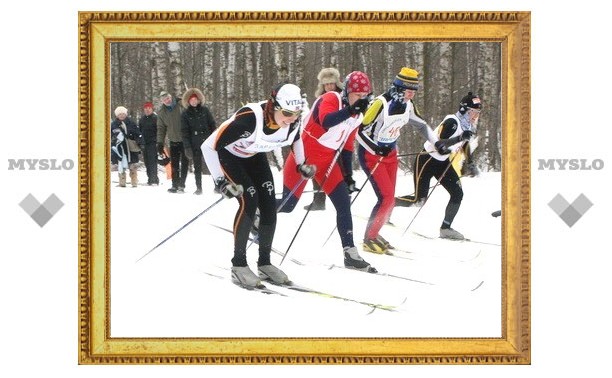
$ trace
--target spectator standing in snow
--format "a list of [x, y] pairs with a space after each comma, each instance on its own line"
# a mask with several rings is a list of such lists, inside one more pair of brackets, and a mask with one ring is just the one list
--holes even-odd
[[189, 162], [185, 155], [181, 130], [181, 114], [182, 110], [179, 101], [166, 91], [161, 91], [160, 98], [162, 104], [158, 112], [157, 143], [158, 154], [164, 154], [164, 144], [167, 137], [169, 144], [170, 155], [172, 174], [172, 187], [167, 191], [171, 193], [184, 192], [186, 175], [187, 175]]
[[[315, 94], [315, 100], [323, 94], [327, 92], [334, 91], [340, 93], [342, 92], [343, 86], [340, 80], [340, 73], [336, 68], [331, 67], [327, 68], [324, 68], [317, 74], [318, 84]], [[313, 179], [313, 188], [314, 192], [313, 196], [313, 200], [311, 204], [304, 206], [304, 209], [312, 211], [325, 210], [326, 196], [317, 182]]]
[[122, 106], [118, 106], [114, 111], [116, 119], [111, 124], [111, 139], [112, 151], [115, 155], [118, 161], [119, 187], [126, 187], [126, 170], [130, 171], [130, 180], [132, 187], [137, 187], [138, 183], [137, 169], [136, 164], [139, 160], [139, 154], [141, 151], [139, 145], [141, 138], [140, 130], [134, 122], [128, 116], [128, 109]]
[[143, 106], [143, 115], [138, 122], [138, 126], [141, 132], [144, 145], [143, 158], [145, 164], [148, 181], [147, 182], [148, 185], [159, 185], [159, 179], [157, 173], [157, 151], [156, 147], [157, 135], [157, 116], [153, 110], [153, 104], [150, 102], [146, 102]]
[[400, 131], [403, 126], [409, 124], [418, 130], [424, 138], [434, 144], [439, 140], [426, 122], [422, 119], [412, 101], [419, 87], [418, 74], [416, 70], [404, 66], [393, 80], [389, 89], [370, 104], [357, 134], [359, 162], [365, 173], [370, 176], [369, 180], [377, 197], [377, 201], [371, 212], [364, 236], [363, 245], [364, 251], [382, 254], [393, 248], [379, 233], [382, 227], [390, 218], [395, 203], [395, 191], [398, 163], [396, 142], [400, 135]]
[[[478, 170], [471, 158], [472, 146], [476, 145], [475, 137], [477, 125], [481, 110], [481, 98], [470, 91], [460, 102], [458, 111], [454, 114], [448, 114], [434, 131], [441, 138], [434, 146], [430, 141], [425, 142], [424, 149], [425, 153], [417, 156], [415, 160], [414, 177], [414, 184], [416, 191], [414, 196], [408, 195], [397, 198], [396, 204], [400, 206], [408, 206], [414, 203], [420, 203], [428, 197], [430, 178], [435, 177], [450, 195], [449, 201], [446, 207], [443, 221], [440, 230], [440, 238], [463, 240], [464, 236], [459, 232], [450, 227], [460, 207], [463, 195], [459, 174], [452, 166], [455, 161], [462, 161], [464, 153], [467, 161], [465, 167], [466, 171], [464, 175], [469, 176], [478, 175]], [[475, 143], [469, 143], [471, 139]]]
[[202, 92], [197, 88], [191, 88], [184, 93], [182, 99], [182, 104], [185, 109], [182, 114], [181, 119], [181, 128], [183, 144], [186, 157], [193, 162], [196, 190], [193, 194], [202, 195], [202, 167], [203, 159], [201, 146], [205, 139], [209, 137], [215, 129], [216, 125], [213, 117], [207, 106], [204, 105], [205, 98]]
[[[246, 104], [218, 127], [202, 145], [202, 151], [208, 167], [215, 182], [216, 190], [228, 198], [235, 197], [240, 204], [234, 220], [234, 253], [231, 270], [233, 282], [249, 288], [259, 286], [262, 279], [280, 283], [286, 283], [290, 280], [284, 272], [271, 264], [270, 257], [272, 243], [276, 227], [276, 206], [274, 182], [266, 153], [282, 146], [292, 145], [296, 163], [294, 167], [297, 173], [306, 178], [312, 177], [316, 168], [305, 164], [304, 151], [300, 133], [300, 124], [299, 119], [303, 104], [299, 86], [291, 84], [281, 84], [272, 91], [271, 96], [267, 101]], [[256, 210], [260, 211], [259, 230], [259, 258], [257, 262], [259, 276], [253, 273], [247, 264], [246, 249], [250, 231], [254, 221]]]
[[[352, 178], [352, 154], [354, 146], [355, 134], [363, 118], [363, 114], [368, 106], [368, 95], [371, 91], [370, 80], [364, 72], [354, 71], [346, 77], [342, 94], [334, 91], [325, 93], [314, 102], [303, 133], [304, 148], [309, 164], [313, 164], [318, 168], [314, 178], [329, 197], [336, 210], [337, 227], [341, 240], [344, 256], [344, 265], [349, 268], [371, 272], [377, 271], [360, 256], [353, 240], [353, 228], [349, 193], [357, 190], [355, 182]], [[287, 202], [279, 212], [291, 212], [296, 205], [306, 184], [296, 168], [300, 162], [299, 156], [293, 154], [289, 155], [283, 171], [284, 178], [283, 199]], [[338, 159], [342, 159], [344, 172], [337, 163]], [[299, 184], [292, 195], [290, 191]]]

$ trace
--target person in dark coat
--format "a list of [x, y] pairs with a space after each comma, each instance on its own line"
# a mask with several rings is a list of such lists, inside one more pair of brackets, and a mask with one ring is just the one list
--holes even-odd
[[132, 187], [137, 187], [138, 181], [136, 164], [139, 160], [138, 156], [141, 151], [139, 145], [141, 142], [141, 134], [139, 128], [128, 116], [128, 109], [122, 106], [118, 106], [114, 111], [116, 119], [111, 122], [111, 149], [118, 162], [119, 186], [126, 187], [126, 170], [129, 169], [131, 182]]
[[183, 94], [182, 103], [184, 110], [181, 116], [181, 131], [184, 149], [186, 157], [193, 162], [195, 180], [197, 189], [193, 194], [202, 195], [202, 169], [203, 159], [201, 146], [205, 139], [213, 133], [216, 128], [215, 121], [209, 109], [204, 104], [205, 98], [202, 92], [196, 88], [190, 88]]
[[143, 157], [146, 169], [148, 180], [147, 185], [159, 185], [159, 179], [157, 173], [157, 149], [156, 145], [157, 137], [157, 116], [153, 111], [153, 104], [150, 102], [146, 102], [143, 106], [144, 115], [138, 120], [138, 126], [142, 134], [142, 138], [144, 145]]

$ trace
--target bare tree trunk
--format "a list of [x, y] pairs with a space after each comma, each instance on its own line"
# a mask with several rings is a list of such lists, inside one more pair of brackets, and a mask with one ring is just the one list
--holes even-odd
[[169, 67], [167, 47], [167, 43], [160, 42], [158, 43], [154, 43], [155, 53], [154, 62], [155, 60], [155, 75], [154, 80], [156, 91], [158, 94], [162, 91], [172, 91], [169, 85]]
[[502, 104], [499, 95], [501, 92], [500, 80], [501, 74], [500, 60], [501, 50], [498, 44], [482, 44], [480, 49], [479, 82], [479, 94], [483, 100], [483, 111], [479, 123], [484, 127], [479, 127], [479, 135], [481, 137], [482, 148], [476, 151], [475, 157], [481, 167], [486, 167], [496, 170], [501, 170], [501, 126], [501, 112], [498, 104]]
[[168, 50], [170, 66], [170, 83], [172, 87], [172, 91], [178, 96], [180, 97], [185, 90], [184, 85], [185, 83], [183, 75], [183, 64], [181, 60], [180, 53], [180, 43], [176, 42], [168, 42]]
[[[482, 169], [501, 169], [501, 47], [499, 43], [485, 42], [432, 43], [428, 42], [408, 43], [346, 42], [240, 42], [168, 43], [124, 42], [111, 44], [111, 103], [113, 108], [119, 105], [126, 106], [134, 117], [138, 118], [143, 101], [152, 100], [159, 106], [158, 95], [163, 89], [179, 97], [185, 91], [185, 83], [191, 87], [201, 87], [206, 95], [208, 105], [219, 124], [244, 103], [265, 100], [274, 86], [283, 80], [295, 83], [308, 95], [313, 96], [317, 86], [316, 75], [322, 67], [337, 67], [343, 80], [350, 71], [358, 70], [366, 72], [371, 78], [374, 95], [383, 93], [401, 68], [405, 66], [415, 69], [419, 72], [421, 87], [412, 102], [431, 126], [436, 127], [444, 115], [456, 112], [459, 100], [470, 91], [479, 94], [485, 103], [479, 126], [480, 147], [475, 155]], [[423, 138], [408, 127], [403, 129], [398, 143], [399, 153], [414, 153], [422, 149]], [[315, 98], [309, 97], [310, 104]]]

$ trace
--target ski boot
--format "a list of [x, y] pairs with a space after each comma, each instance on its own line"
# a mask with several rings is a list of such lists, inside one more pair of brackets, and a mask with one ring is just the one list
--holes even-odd
[[357, 248], [353, 246], [354, 247], [344, 247], [344, 264], [346, 268], [358, 270], [370, 273], [377, 273], [377, 270], [364, 260], [358, 253]]
[[290, 282], [287, 275], [283, 271], [276, 267], [272, 265], [262, 265], [258, 267], [258, 271], [259, 277], [263, 280], [268, 280], [273, 282], [277, 284], [289, 284]]
[[248, 266], [241, 267], [233, 266], [231, 269], [231, 273], [232, 281], [236, 284], [243, 287], [248, 288], [253, 288], [261, 286], [261, 281], [259, 277], [252, 272]]
[[446, 239], [457, 240], [465, 240], [465, 237], [459, 232], [451, 228], [441, 228], [440, 231], [440, 238]]

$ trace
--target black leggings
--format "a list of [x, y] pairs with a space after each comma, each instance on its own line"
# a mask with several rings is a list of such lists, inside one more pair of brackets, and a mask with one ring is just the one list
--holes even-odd
[[[416, 190], [415, 196], [417, 201], [426, 198], [428, 195], [431, 178], [435, 177], [451, 196], [446, 208], [443, 227], [450, 227], [459, 209], [463, 197], [463, 193], [460, 180], [454, 168], [450, 166], [451, 162], [447, 160], [440, 161], [432, 157], [428, 154], [420, 154], [415, 160], [414, 179], [414, 183]], [[441, 180], [439, 178], [444, 175]]]
[[248, 158], [238, 158], [223, 148], [219, 153], [219, 159], [225, 175], [232, 183], [243, 185], [244, 194], [238, 198], [239, 207], [234, 220], [234, 256], [232, 260], [233, 266], [247, 266], [246, 251], [246, 246], [249, 238], [249, 234], [253, 224], [256, 208], [260, 209], [259, 240], [259, 254], [258, 265], [270, 265], [270, 253], [277, 220], [274, 182], [267, 158], [265, 153], [260, 153]]

